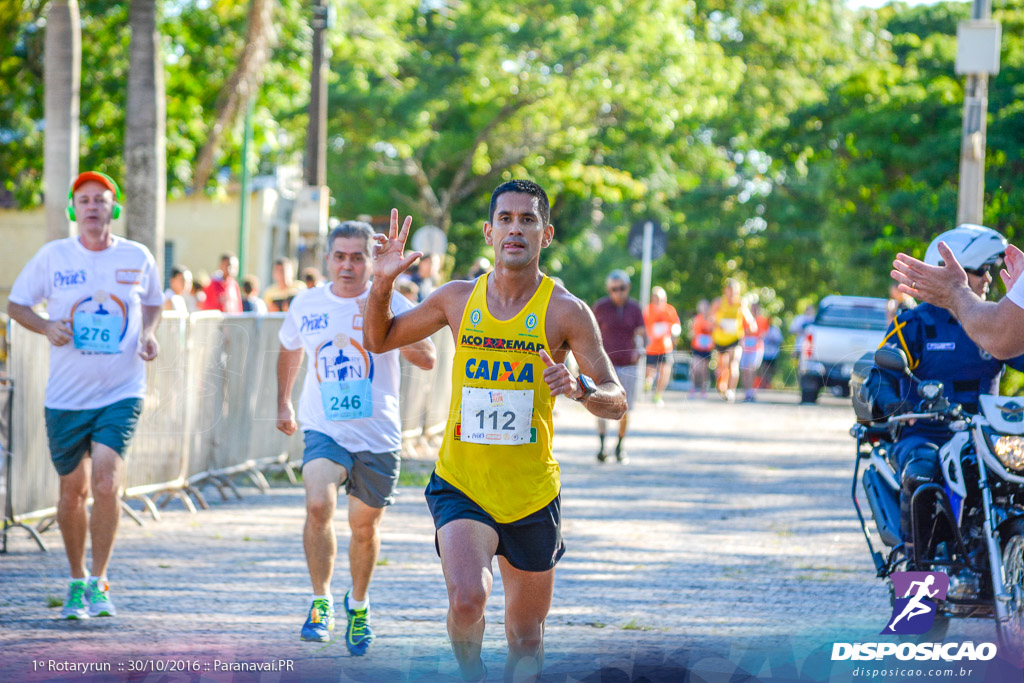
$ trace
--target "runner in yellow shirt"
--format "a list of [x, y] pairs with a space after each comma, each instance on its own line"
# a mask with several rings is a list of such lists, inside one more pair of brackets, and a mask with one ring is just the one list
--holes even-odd
[[740, 359], [743, 352], [740, 343], [744, 336], [744, 322], [748, 323], [756, 329], [756, 323], [740, 295], [740, 284], [736, 279], [728, 278], [725, 283], [722, 296], [712, 304], [711, 313], [715, 325], [712, 336], [718, 356], [718, 390], [727, 401], [731, 402], [735, 400], [735, 391], [738, 383]]
[[[504, 672], [507, 679], [539, 676], [542, 667], [544, 622], [552, 600], [555, 565], [565, 551], [561, 537], [559, 467], [552, 454], [552, 404], [559, 393], [581, 402], [593, 415], [618, 420], [626, 410], [625, 394], [602, 347], [596, 322], [588, 306], [539, 271], [539, 254], [554, 238], [547, 195], [538, 184], [517, 179], [500, 185], [492, 194], [488, 221], [483, 224], [484, 239], [494, 248], [495, 271], [472, 281], [453, 281], [436, 290], [417, 307], [395, 317], [390, 307], [393, 282], [420, 254], [403, 254], [412, 218], [399, 227], [397, 210], [392, 212], [390, 235], [380, 235], [374, 262], [375, 277], [366, 309], [363, 338], [367, 349], [377, 354], [418, 341], [447, 326], [456, 337], [451, 410], [438, 463], [425, 492], [436, 527], [435, 541], [449, 590], [448, 631], [463, 680], [480, 680], [486, 675], [480, 655], [484, 629], [484, 608], [493, 584], [492, 559], [496, 554], [505, 592], [505, 627], [509, 648]], [[570, 349], [580, 365], [580, 376], [573, 376], [562, 363]]]

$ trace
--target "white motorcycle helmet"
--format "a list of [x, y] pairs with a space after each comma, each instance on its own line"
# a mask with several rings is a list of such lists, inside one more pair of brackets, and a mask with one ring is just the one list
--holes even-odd
[[938, 243], [945, 242], [961, 266], [966, 270], [981, 270], [997, 264], [1003, 256], [1007, 246], [1007, 241], [1000, 233], [987, 227], [970, 224], [964, 224], [936, 236], [929, 245], [925, 255], [924, 262], [930, 265], [944, 265], [938, 250]]

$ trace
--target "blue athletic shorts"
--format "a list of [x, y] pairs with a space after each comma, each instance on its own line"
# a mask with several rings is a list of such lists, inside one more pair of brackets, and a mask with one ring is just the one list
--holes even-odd
[[313, 459], [325, 458], [345, 468], [347, 475], [344, 485], [346, 494], [354, 496], [371, 507], [382, 508], [391, 505], [394, 501], [394, 493], [400, 471], [400, 451], [373, 453], [368, 451], [351, 452], [339, 444], [326, 434], [312, 430], [303, 431], [305, 446], [303, 457], [303, 467]]
[[72, 474], [94, 441], [112, 449], [122, 457], [134, 434], [143, 405], [143, 398], [128, 398], [100, 408], [84, 410], [73, 410], [45, 409], [45, 421], [51, 457], [58, 474], [62, 476]]
[[[483, 523], [494, 529], [498, 535], [497, 555], [501, 555], [515, 568], [523, 571], [542, 572], [553, 568], [566, 551], [561, 534], [560, 515], [560, 493], [547, 506], [525, 517], [510, 523], [499, 523], [464, 493], [441, 478], [434, 471], [425, 490], [425, 496], [437, 530], [449, 522], [459, 519], [469, 519]], [[435, 548], [440, 556], [437, 534], [435, 530]]]

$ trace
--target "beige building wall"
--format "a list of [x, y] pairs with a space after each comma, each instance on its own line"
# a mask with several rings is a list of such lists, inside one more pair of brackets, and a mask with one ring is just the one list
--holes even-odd
[[[237, 194], [220, 201], [205, 198], [188, 198], [169, 201], [166, 208], [165, 241], [174, 245], [173, 263], [166, 263], [168, 270], [174, 263], [185, 265], [196, 275], [201, 271], [211, 274], [217, 269], [219, 256], [225, 252], [238, 253], [240, 203]], [[8, 295], [15, 279], [31, 258], [44, 245], [46, 232], [45, 209], [39, 208], [24, 211], [0, 210], [0, 244], [4, 245], [0, 255], [0, 310], [6, 309]], [[241, 275], [256, 274], [263, 288], [268, 284], [272, 254], [270, 226], [278, 195], [272, 190], [260, 190], [250, 197], [247, 265]], [[113, 232], [121, 237], [125, 234], [124, 219], [113, 221]]]

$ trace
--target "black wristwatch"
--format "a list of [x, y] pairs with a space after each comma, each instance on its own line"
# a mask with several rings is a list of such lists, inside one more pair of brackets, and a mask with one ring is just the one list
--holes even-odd
[[572, 399], [578, 402], [584, 402], [593, 394], [597, 391], [597, 387], [592, 379], [584, 374], [580, 374], [576, 379], [584, 391], [583, 395], [578, 398]]

